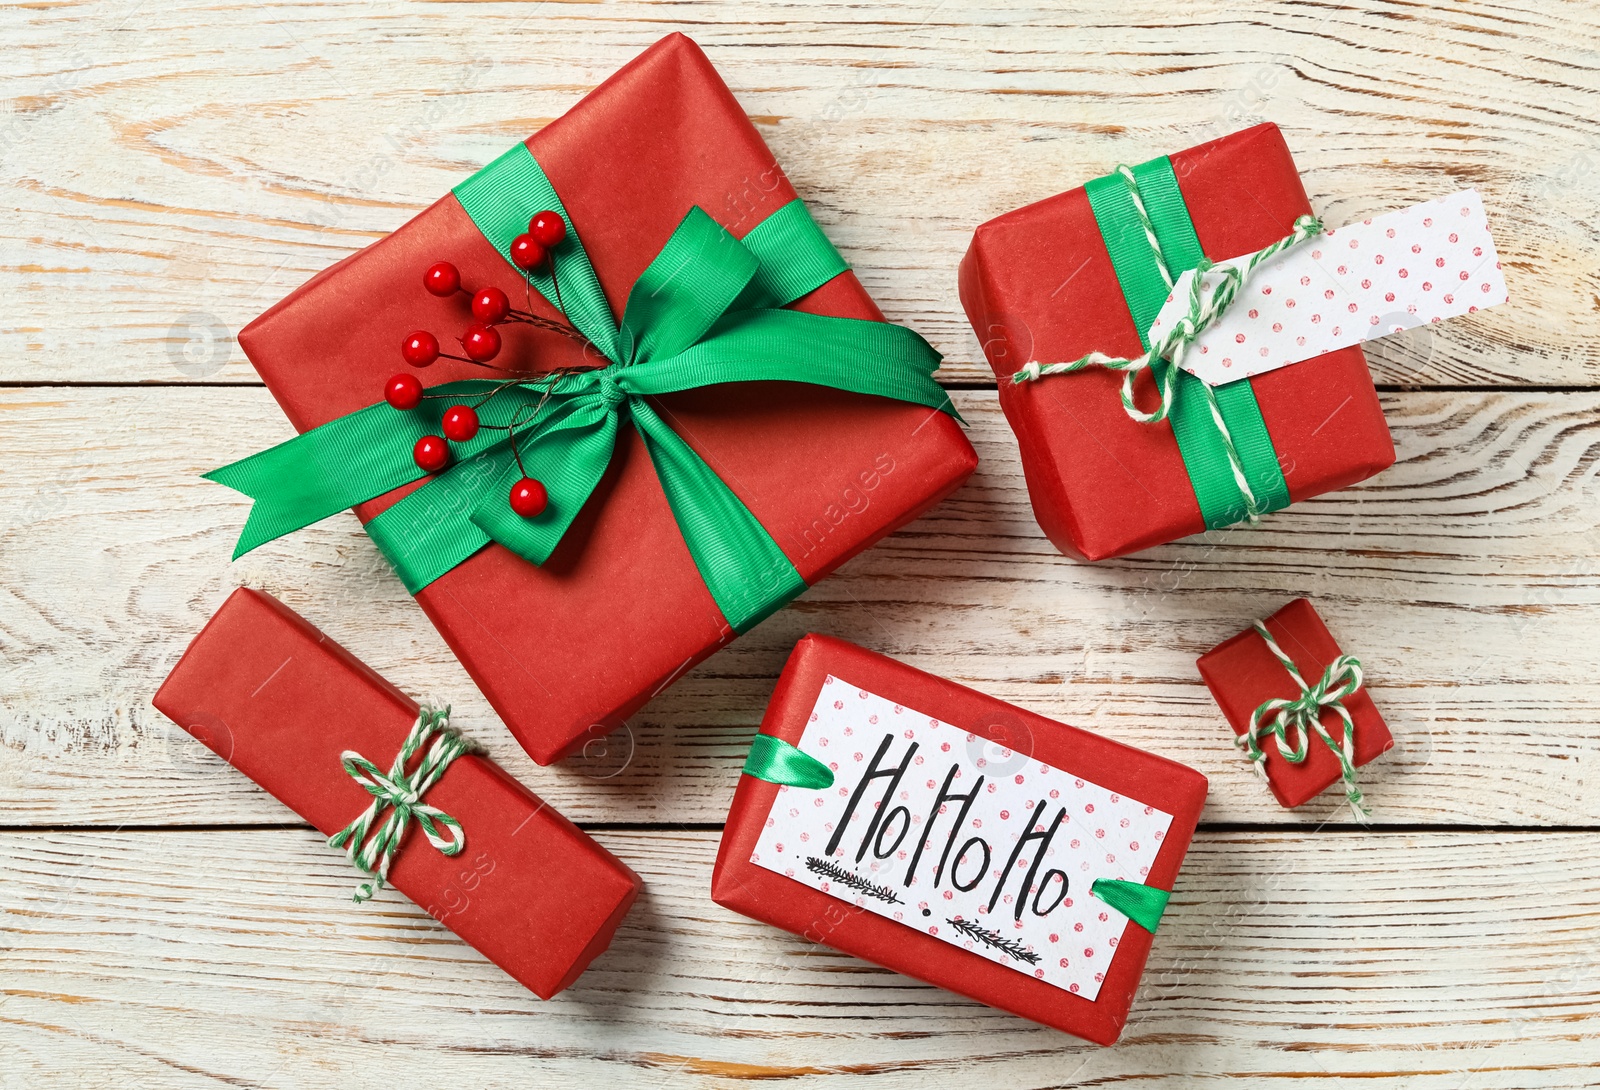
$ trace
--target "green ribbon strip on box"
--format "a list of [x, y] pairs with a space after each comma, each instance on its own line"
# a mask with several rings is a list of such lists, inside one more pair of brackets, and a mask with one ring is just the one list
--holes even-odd
[[825, 789], [832, 786], [835, 780], [833, 771], [824, 763], [787, 742], [759, 732], [754, 738], [742, 772], [755, 778], [776, 784], [816, 790]]
[[[1169, 159], [1163, 156], [1131, 169], [1161, 252], [1152, 246], [1126, 181], [1115, 173], [1089, 182], [1084, 188], [1144, 349], [1150, 348], [1147, 333], [1171, 291], [1159, 265], [1163, 255], [1171, 278], [1200, 265], [1204, 255]], [[1180, 370], [1170, 416], [1173, 432], [1207, 527], [1217, 529], [1237, 522], [1251, 514], [1251, 506], [1238, 484], [1199, 378]], [[1218, 386], [1212, 391], [1255, 498], [1255, 513], [1262, 514], [1288, 506], [1291, 498], [1249, 379]]]
[[1156, 932], [1170, 898], [1171, 892], [1144, 884], [1118, 879], [1099, 878], [1091, 884], [1091, 895], [1112, 907], [1152, 934]]
[[[887, 323], [809, 314], [779, 308], [822, 285], [848, 267], [797, 198], [772, 214], [741, 241], [697, 207], [691, 209], [631, 290], [621, 323], [616, 322], [580, 238], [552, 185], [526, 146], [519, 144], [454, 190], [465, 211], [508, 262], [511, 242], [538, 210], [556, 210], [568, 221], [567, 237], [552, 254], [561, 279], [559, 294], [546, 266], [524, 274], [546, 299], [559, 299], [568, 321], [610, 362], [607, 366], [516, 383], [468, 380], [431, 387], [429, 393], [471, 398], [500, 388], [492, 403], [520, 426], [520, 468], [507, 432], [484, 428], [469, 442], [452, 444], [453, 465], [375, 518], [365, 528], [414, 594], [493, 541], [538, 565], [548, 559], [609, 466], [624, 413], [640, 433], [692, 559], [730, 627], [743, 633], [804, 589], [805, 583], [769, 533], [713, 469], [669, 426], [651, 400], [654, 396], [730, 382], [796, 381], [917, 404], [958, 416], [933, 376], [941, 356], [914, 331]], [[234, 556], [426, 475], [412, 459], [412, 447], [423, 435], [438, 434], [447, 398], [428, 398], [415, 410], [398, 411], [381, 401], [206, 476], [256, 499]], [[524, 470], [548, 489], [548, 507], [532, 520], [514, 514], [507, 495]]]

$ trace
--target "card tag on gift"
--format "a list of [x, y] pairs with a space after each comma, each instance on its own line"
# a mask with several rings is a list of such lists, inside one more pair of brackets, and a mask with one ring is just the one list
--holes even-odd
[[1170, 814], [829, 675], [796, 747], [831, 767], [835, 784], [822, 790], [780, 786], [750, 862], [822, 892], [1090, 1000], [1096, 998], [1130, 918], [1090, 894], [1096, 878], [1143, 883], [1173, 820]]
[[[1474, 312], [1506, 301], [1508, 295], [1479, 194], [1469, 190], [1335, 229], [1301, 243], [1258, 267], [1236, 300], [1186, 352], [1182, 367], [1214, 387], [1251, 377], [1357, 343]], [[1194, 270], [1183, 273], [1150, 330], [1151, 342], [1185, 313]], [[1208, 296], [1222, 280], [1215, 270], [1205, 273], [1201, 288]], [[1244, 257], [1217, 265], [1242, 265]]]

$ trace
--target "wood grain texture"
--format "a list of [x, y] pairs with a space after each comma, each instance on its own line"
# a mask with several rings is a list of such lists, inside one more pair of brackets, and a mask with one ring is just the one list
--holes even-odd
[[685, 29], [702, 43], [823, 223], [892, 319], [911, 323], [947, 354], [950, 380], [989, 377], [956, 298], [955, 267], [977, 223], [1108, 171], [1269, 118], [1283, 126], [1317, 210], [1334, 224], [1475, 185], [1489, 206], [1514, 304], [1374, 349], [1376, 376], [1389, 384], [1600, 384], [1600, 265], [1592, 187], [1600, 161], [1593, 120], [1600, 111], [1600, 26], [1591, 3], [1424, 5], [1398, 0], [1359, 5], [1142, 0], [1119, 4], [726, 2], [575, 4], [345, 2], [227, 5], [74, 0], [0, 10], [9, 109], [0, 118], [0, 293], [9, 301], [0, 331], [0, 380], [249, 381], [253, 375], [231, 338], [245, 323], [315, 272], [394, 228], [510, 144], [564, 111], [617, 67], [669, 30]]
[[[852, 562], [652, 702], [622, 735], [557, 769], [536, 769], [520, 751], [352, 518], [344, 514], [228, 563], [248, 502], [199, 473], [287, 437], [290, 428], [261, 388], [90, 389], [0, 391], [0, 435], [20, 445], [0, 451], [11, 471], [0, 476], [1, 647], [10, 681], [0, 705], [0, 823], [160, 823], [282, 819], [283, 810], [150, 709], [149, 696], [226, 593], [240, 582], [276, 593], [405, 689], [455, 704], [460, 723], [561, 810], [582, 821], [720, 822], [746, 748], [788, 649], [807, 630], [842, 636], [1040, 712], [1191, 763], [1213, 779], [1208, 821], [1337, 821], [1336, 792], [1290, 816], [1251, 777], [1194, 666], [1194, 657], [1296, 594], [1311, 594], [1348, 651], [1359, 656], [1400, 747], [1369, 769], [1370, 794], [1382, 822], [1600, 824], [1600, 799], [1584, 778], [1600, 747], [1590, 724], [1600, 697], [1592, 619], [1600, 594], [1600, 506], [1595, 503], [1600, 394], [1412, 392], [1385, 397], [1402, 461], [1368, 484], [1272, 515], [1260, 528], [1217, 532], [1118, 561], [1086, 566], [1059, 556], [1033, 524], [1013, 442], [991, 391], [956, 392], [982, 460], [974, 481], [933, 513]], [[207, 441], [182, 441], [150, 423], [164, 414]]]
[[1195, 845], [1160, 933], [1128, 1028], [1116, 1048], [1098, 1048], [734, 915], [708, 902], [715, 833], [612, 832], [602, 838], [645, 876], [647, 892], [611, 947], [565, 995], [543, 1004], [413, 906], [392, 894], [361, 907], [347, 901], [353, 872], [308, 829], [158, 833], [8, 833], [0, 837], [5, 975], [0, 985], [0, 1064], [26, 1086], [319, 1088], [370, 1084], [391, 1087], [729, 1087], [757, 1082], [810, 1087], [972, 1085], [1016, 1087], [1240, 1085], [1262, 1090], [1350, 1084], [1441, 1090], [1590, 1086], [1600, 1030], [1600, 872], [1590, 836], [1434, 834], [1203, 834]]

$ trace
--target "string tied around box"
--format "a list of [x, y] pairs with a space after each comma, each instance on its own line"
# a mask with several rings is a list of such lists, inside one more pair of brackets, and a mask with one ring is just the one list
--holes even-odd
[[[456, 856], [465, 848], [466, 836], [459, 822], [447, 812], [422, 800], [457, 758], [476, 748], [449, 724], [450, 707], [438, 708], [424, 706], [416, 719], [387, 774], [353, 749], [341, 753], [342, 768], [374, 798], [364, 813], [327, 841], [330, 847], [344, 850], [350, 862], [371, 879], [358, 887], [353, 899], [362, 904], [385, 887], [392, 862], [413, 820], [417, 823], [429, 843], [446, 856]], [[414, 768], [407, 769], [419, 752], [421, 756]]]
[[[1139, 356], [1129, 358], [1093, 351], [1072, 361], [1051, 363], [1029, 362], [1011, 376], [1014, 383], [1033, 381], [1049, 376], [1098, 367], [1123, 373], [1120, 398], [1127, 416], [1140, 423], [1154, 424], [1170, 418], [1178, 386], [1178, 373], [1187, 350], [1238, 300], [1241, 289], [1260, 265], [1322, 232], [1322, 222], [1313, 215], [1298, 216], [1289, 234], [1248, 256], [1242, 265], [1217, 265], [1203, 256], [1195, 267], [1186, 296], [1186, 312]], [[1243, 506], [1244, 519], [1253, 524], [1269, 509], [1258, 495], [1212, 386], [1202, 382], [1200, 386]], [[1177, 284], [1132, 167], [1123, 164], [1113, 174], [1125, 183], [1132, 209], [1158, 271], [1169, 292]], [[1138, 373], [1150, 372], [1161, 400], [1155, 409], [1147, 411], [1138, 408], [1133, 389]], [[1221, 279], [1209, 297], [1204, 291], [1203, 274], [1215, 270]]]
[[[1302, 691], [1299, 697], [1267, 699], [1252, 713], [1247, 730], [1236, 738], [1236, 745], [1244, 749], [1257, 775], [1265, 779], [1266, 752], [1261, 742], [1270, 736], [1283, 759], [1297, 764], [1306, 760], [1313, 732], [1337, 757], [1348, 803], [1356, 820], [1365, 825], [1371, 816], [1359, 788], [1354, 757], [1354, 721], [1342, 701], [1363, 687], [1363, 673], [1359, 659], [1340, 654], [1314, 683], [1308, 684], [1291, 658], [1282, 649], [1259, 619], [1251, 626]], [[1343, 727], [1337, 741], [1320, 721], [1323, 709], [1334, 710]]]

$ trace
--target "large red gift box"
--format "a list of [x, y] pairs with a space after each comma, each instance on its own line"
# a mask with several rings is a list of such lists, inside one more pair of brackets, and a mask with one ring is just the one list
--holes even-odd
[[[374, 798], [342, 767], [341, 754], [352, 750], [387, 772], [419, 715], [419, 706], [292, 610], [267, 595], [243, 588], [235, 591], [192, 643], [155, 696], [154, 706], [329, 837], [361, 815]], [[469, 753], [456, 759], [422, 800], [459, 820], [465, 839], [464, 849], [452, 858], [431, 846], [416, 827], [408, 831], [388, 873], [389, 882], [534, 993], [548, 999], [569, 986], [608, 945], [642, 886], [629, 868], [488, 759]], [[351, 868], [352, 890], [362, 876]]]
[[[1030, 362], [1071, 362], [1093, 351], [1130, 358], [1141, 354], [1141, 342], [1086, 190], [1080, 187], [995, 218], [979, 227], [960, 267], [960, 298], [999, 382], [1000, 403], [1017, 437], [1030, 496], [1039, 525], [1060, 551], [1091, 561], [1119, 556], [1207, 529], [1169, 420], [1149, 425], [1129, 418], [1119, 398], [1121, 375], [1101, 367], [1015, 384], [1011, 376]], [[1393, 464], [1395, 453], [1362, 351], [1353, 346], [1249, 379], [1292, 502], [1349, 486]], [[1263, 124], [1170, 156], [1171, 167], [1202, 250], [1214, 262], [1252, 253], [1288, 235], [1296, 219], [1311, 210], [1289, 151], [1276, 125]], [[1147, 410], [1156, 400], [1147, 381], [1138, 404]]]
[[[734, 911], [1100, 1044], [1114, 1043], [1125, 1023], [1154, 936], [1101, 897], [1102, 879], [1156, 895], [1165, 904], [1200, 817], [1208, 784], [1198, 771], [1035, 714], [837, 639], [811, 634], [799, 642], [781, 675], [732, 804], [713, 876], [713, 900]], [[757, 754], [777, 748], [824, 777], [800, 786], [756, 768]]]
[[[1302, 691], [1259, 634], [1252, 627], [1229, 638], [1197, 659], [1200, 674], [1238, 737], [1247, 733], [1253, 712], [1269, 700], [1299, 698]], [[1297, 598], [1261, 622], [1307, 682], [1314, 683], [1343, 652], [1308, 599]], [[1293, 808], [1305, 803], [1342, 778], [1338, 757], [1322, 740], [1312, 736], [1303, 762], [1288, 762], [1275, 745], [1263, 740], [1264, 768], [1270, 789], [1282, 807]], [[1359, 768], [1394, 746], [1393, 736], [1364, 686], [1341, 700], [1354, 725], [1354, 765]], [[1333, 739], [1342, 738], [1344, 727], [1335, 710], [1325, 708], [1319, 718]]]
[[[539, 568], [493, 543], [417, 593], [417, 600], [518, 740], [539, 763], [552, 762], [615, 727], [667, 684], [734, 637], [691, 560], [640, 438], [625, 428], [608, 473], [556, 552]], [[753, 512], [808, 584], [936, 504], [970, 475], [977, 459], [958, 424], [947, 415], [910, 404], [796, 383], [746, 383], [660, 396], [660, 413]], [[783, 171], [703, 53], [687, 38], [676, 33], [659, 42], [525, 142], [557, 190], [590, 255], [614, 313], [621, 315], [631, 285], [692, 207], [698, 205], [739, 238], [796, 196]], [[449, 194], [396, 231], [318, 275], [240, 332], [240, 344], [296, 428], [302, 432], [374, 403], [400, 363], [399, 345], [414, 328], [452, 334], [471, 320], [464, 297], [436, 298], [423, 290], [422, 271], [438, 260], [454, 262], [468, 286], [501, 285], [520, 306], [519, 278]], [[503, 356], [540, 369], [592, 365], [577, 342], [524, 325], [505, 325]], [[857, 319], [883, 318], [852, 273], [846, 271], [792, 305], [798, 310]], [[428, 384], [483, 376], [469, 365], [442, 360], [429, 369]], [[406, 487], [355, 509], [366, 522], [411, 490]]]

